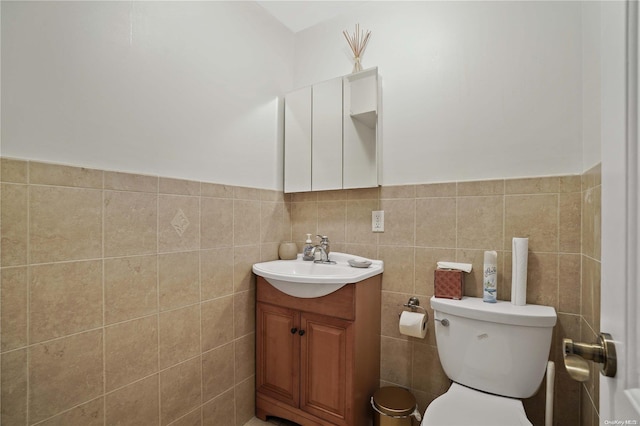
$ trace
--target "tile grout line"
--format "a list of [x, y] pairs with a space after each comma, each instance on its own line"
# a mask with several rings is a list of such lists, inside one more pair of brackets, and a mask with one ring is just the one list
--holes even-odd
[[[236, 190], [234, 187], [233, 191], [231, 207], [232, 207], [232, 280], [232, 335], [235, 340], [236, 326], [236, 302], [235, 304], [236, 297], [235, 280], [236, 282], [235, 259], [236, 225]], [[235, 343], [233, 347], [234, 355], [233, 363], [234, 373], [234, 379], [232, 388], [233, 390], [233, 423], [235, 426], [237, 414], [236, 388], [235, 377], [236, 366], [235, 347]]]
[[106, 347], [106, 329], [105, 325], [106, 321], [106, 308], [105, 287], [106, 283], [105, 276], [105, 237], [106, 207], [105, 209], [106, 194], [104, 188], [105, 181], [104, 171], [101, 173], [102, 177], [102, 195], [101, 199], [102, 229], [101, 241], [102, 257], [101, 265], [102, 269], [101, 273], [102, 295], [102, 350], [103, 366], [102, 375], [103, 385], [102, 394], [103, 398], [102, 402], [103, 410], [103, 425], [106, 425], [107, 418], [106, 387], [107, 376], [106, 363], [107, 352]]
[[[506, 230], [507, 212], [506, 203], [507, 199], [506, 192], [506, 181], [504, 178], [502, 181], [502, 234], [501, 238], [502, 256], [502, 268], [506, 270], [506, 253], [507, 247], [505, 246], [506, 238]], [[507, 278], [503, 272], [502, 276], [503, 284], [502, 286], [505, 293], [507, 288], [509, 288], [510, 300], [513, 296], [511, 293], [511, 286], [507, 286]], [[483, 298], [484, 296], [484, 283], [483, 285]], [[484, 281], [484, 274], [483, 276], [483, 283]], [[484, 264], [483, 267], [484, 270]]]
[[203, 332], [202, 309], [203, 302], [202, 291], [202, 246], [203, 220], [202, 197], [202, 183], [200, 183], [200, 195], [198, 199], [199, 207], [199, 239], [198, 262], [198, 267], [199, 301], [199, 329], [200, 345], [199, 349], [200, 363], [200, 421], [203, 425], [203, 411], [202, 407], [204, 403], [204, 381], [202, 364], [203, 362], [202, 356], [203, 350]]
[[42, 425], [46, 423], [50, 420], [64, 414], [69, 413], [77, 408], [102, 398], [104, 399], [104, 395], [98, 395], [98, 396], [89, 400], [80, 403], [69, 408], [56, 413], [52, 416], [46, 418], [35, 423], [27, 423], [32, 426]]
[[27, 384], [26, 401], [26, 413], [27, 423], [30, 419], [30, 399], [31, 389], [30, 376], [29, 372], [31, 371], [31, 323], [30, 319], [31, 315], [31, 269], [31, 215], [31, 186], [30, 182], [31, 178], [30, 173], [30, 161], [26, 161], [27, 207], [27, 266], [27, 281], [26, 285], [27, 299], [27, 350], [27, 369], [26, 380]]
[[418, 229], [417, 200], [416, 196], [417, 194], [417, 190], [416, 185], [412, 185], [414, 197], [413, 198], [413, 242], [413, 293], [417, 295], [417, 262], [417, 227]]
[[156, 290], [156, 312], [157, 344], [156, 363], [158, 394], [157, 392], [158, 408], [158, 425], [162, 424], [162, 384], [160, 366], [161, 331], [160, 328], [160, 275], [159, 271], [160, 231], [160, 178], [156, 176], [156, 190], [155, 194], [156, 198], [156, 239], [155, 268]]
[[[4, 184], [2, 177], [2, 160], [0, 157], [0, 232], [2, 228], [1, 212], [2, 214], [2, 188]], [[0, 332], [2, 329], [2, 292], [2, 270], [0, 269]], [[1, 390], [2, 378], [2, 355], [0, 352], [0, 418], [1, 420], [2, 406]], [[0, 247], [0, 268], [2, 267], [2, 255], [1, 244]], [[2, 350], [1, 341], [1, 335], [0, 338], [0, 351]], [[27, 233], [28, 236], [28, 230]]]
[[[556, 248], [557, 246], [556, 262], [556, 310], [560, 312], [560, 276], [561, 270], [560, 266], [561, 258], [560, 236], [561, 230], [561, 201], [562, 193], [556, 194], [557, 198], [557, 207], [556, 230]], [[560, 189], [558, 187], [558, 192]]]
[[583, 187], [583, 183], [584, 179], [581, 179], [580, 206], [580, 274], [579, 272], [580, 281], [579, 294], [580, 292], [579, 305], [579, 324], [580, 322], [579, 331], [581, 337], [583, 315], [583, 279], [584, 281], [583, 271], [585, 254], [584, 251], [584, 226], [585, 208], [584, 204], [585, 188]]
[[[454, 257], [458, 262], [459, 244], [459, 229], [458, 222], [459, 210], [458, 212], [459, 206], [459, 193], [458, 182], [455, 182], [455, 196], [454, 200], [455, 206], [455, 219], [454, 223], [455, 229]], [[435, 288], [434, 291], [435, 294]]]

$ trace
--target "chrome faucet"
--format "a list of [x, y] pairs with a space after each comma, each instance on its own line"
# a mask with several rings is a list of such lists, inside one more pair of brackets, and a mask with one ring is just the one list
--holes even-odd
[[336, 264], [332, 261], [329, 258], [330, 249], [330, 245], [329, 240], [327, 236], [317, 235], [321, 240], [320, 244], [314, 246], [311, 251], [310, 255], [315, 258], [315, 253], [316, 255], [317, 250], [320, 250], [320, 259], [313, 260], [315, 263]]
[[330, 243], [328, 237], [329, 236], [316, 235], [321, 239], [320, 244], [320, 245], [324, 250], [326, 252], [327, 260], [330, 252]]
[[316, 253], [319, 249], [320, 251], [320, 259], [315, 259], [314, 262], [317, 263], [327, 263], [329, 262], [328, 255], [325, 249], [320, 245], [315, 245], [311, 250], [310, 254], [315, 258]]

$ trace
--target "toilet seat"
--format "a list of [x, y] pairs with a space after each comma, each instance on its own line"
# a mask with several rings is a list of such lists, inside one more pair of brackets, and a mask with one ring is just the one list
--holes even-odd
[[532, 426], [531, 422], [527, 419], [523, 404], [520, 400], [484, 393], [464, 386], [454, 382], [446, 393], [435, 399], [428, 407], [424, 415], [421, 426]]

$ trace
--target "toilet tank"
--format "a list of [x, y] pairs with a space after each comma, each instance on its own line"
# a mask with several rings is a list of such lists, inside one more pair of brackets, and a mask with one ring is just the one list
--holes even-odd
[[[439, 358], [444, 371], [451, 380], [469, 387], [494, 394], [517, 398], [527, 398], [535, 394], [545, 374], [552, 337], [552, 331], [557, 319], [554, 307], [535, 305], [516, 306], [506, 301], [499, 301], [495, 303], [484, 303], [481, 298], [465, 297], [460, 300], [445, 299], [432, 297], [431, 303], [436, 321], [435, 329]], [[441, 321], [445, 319], [449, 320], [446, 326]]]

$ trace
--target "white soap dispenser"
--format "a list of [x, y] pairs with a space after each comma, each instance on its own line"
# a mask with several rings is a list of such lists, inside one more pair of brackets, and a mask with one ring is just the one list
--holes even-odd
[[311, 261], [314, 260], [315, 256], [311, 253], [313, 249], [314, 245], [311, 239], [311, 234], [307, 234], [306, 233], [307, 237], [303, 251], [303, 260], [307, 261]]

